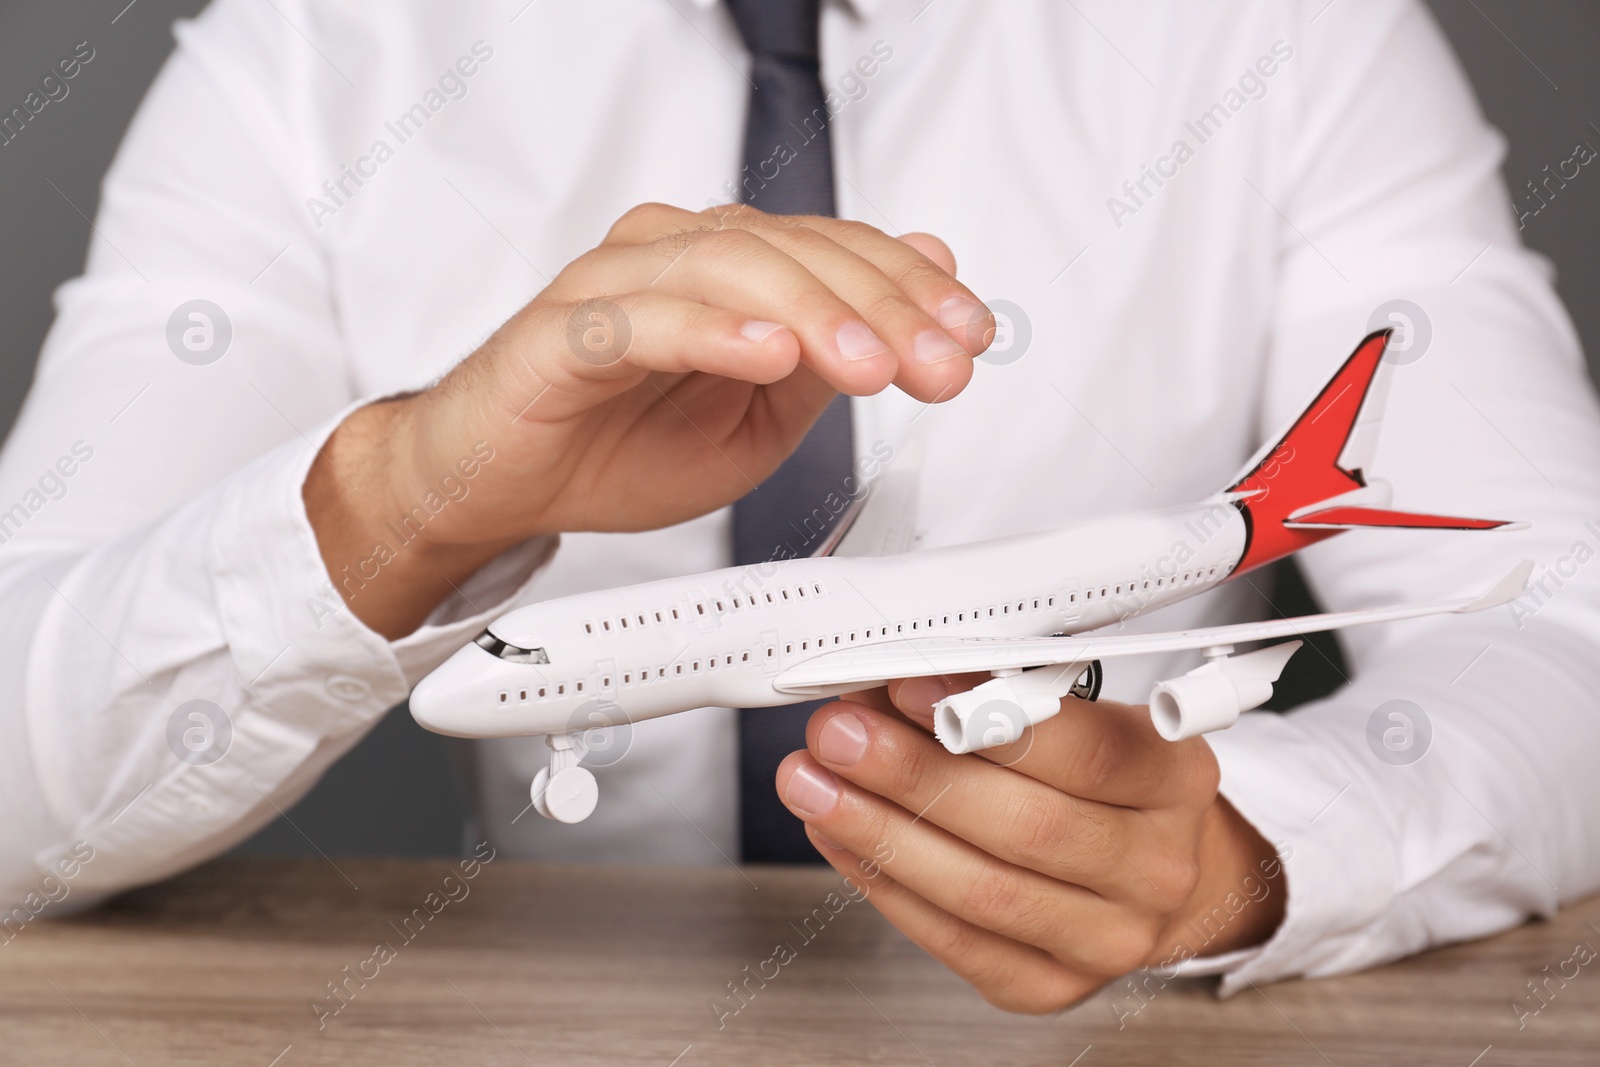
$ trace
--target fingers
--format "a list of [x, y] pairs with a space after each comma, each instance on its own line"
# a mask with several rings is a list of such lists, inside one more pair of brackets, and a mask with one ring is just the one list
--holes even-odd
[[[660, 202], [645, 202], [630, 208], [612, 225], [602, 243], [632, 245], [648, 244], [668, 235], [695, 229], [714, 229], [722, 225], [721, 221], [711, 213], [699, 213]], [[719, 206], [722, 211], [754, 210], [730, 204]]]
[[[593, 388], [578, 390], [570, 386], [614, 383], [616, 393], [635, 387], [645, 373], [686, 374], [694, 370], [760, 385], [793, 381], [800, 356], [799, 341], [789, 327], [648, 289], [570, 306], [536, 302], [526, 307], [480, 350], [480, 359], [460, 363], [442, 383], [446, 389], [472, 385], [491, 366], [496, 372], [485, 376], [498, 385], [498, 400], [515, 420], [555, 422], [594, 407]], [[539, 332], [556, 340], [550, 345], [508, 344], [506, 337], [525, 331]], [[806, 391], [806, 406], [819, 408], [834, 392], [822, 385]]]
[[652, 246], [602, 246], [577, 259], [550, 288], [558, 297], [599, 288], [615, 292], [661, 292], [738, 313], [750, 319], [785, 323], [799, 338], [804, 362], [838, 390], [853, 395], [870, 395], [892, 383], [897, 369], [897, 356], [855, 309], [796, 260], [747, 230], [727, 229], [685, 234], [686, 244], [678, 251]]
[[906, 243], [939, 266], [941, 270], [953, 277], [957, 274], [956, 260], [953, 253], [942, 240], [931, 234], [920, 232], [913, 232], [900, 235], [898, 239]]
[[799, 336], [807, 363], [841, 392], [864, 396], [893, 382], [914, 397], [930, 402], [956, 396], [971, 378], [971, 360], [992, 338], [993, 319], [971, 291], [952, 277], [953, 259], [941, 241], [924, 234], [902, 242], [862, 223], [820, 217], [774, 216], [733, 204], [697, 214], [662, 205], [640, 205], [617, 222], [601, 247], [582, 259], [551, 289], [570, 293], [663, 287], [679, 295], [789, 324]]
[[806, 223], [843, 246], [871, 261], [919, 306], [927, 310], [953, 339], [974, 357], [984, 351], [992, 341], [996, 323], [992, 315], [971, 290], [955, 279], [955, 259], [946, 244], [931, 234], [914, 233], [895, 240], [866, 224], [819, 218]]
[[[1168, 823], [1140, 812], [1083, 800], [986, 760], [951, 754], [923, 731], [897, 717], [843, 702], [817, 710], [807, 727], [808, 751], [823, 767], [870, 794], [884, 799], [1006, 863], [1087, 889], [1111, 901], [1168, 910], [1185, 901], [1193, 887], [1193, 865], [1182, 849], [1168, 849]], [[1171, 820], [1180, 831], [1188, 820]]]
[[975, 673], [908, 678], [891, 681], [885, 686], [892, 704], [901, 712], [931, 731], [934, 723], [933, 705], [952, 693], [966, 691], [989, 679], [991, 674]]
[[957, 918], [908, 890], [875, 866], [871, 867], [850, 851], [833, 847], [810, 827], [807, 834], [822, 856], [840, 873], [865, 887], [868, 900], [914, 943], [972, 985], [990, 1003], [1004, 1010], [1030, 1014], [1044, 1014], [1061, 1010], [1091, 993], [1100, 983], [1073, 973], [1043, 950], [1016, 942]]
[[889, 697], [886, 687], [880, 686], [872, 689], [863, 690], [840, 695], [837, 699], [844, 702], [857, 704], [890, 714], [897, 714], [897, 710]]
[[558, 347], [555, 362], [573, 376], [592, 380], [633, 376], [640, 370], [673, 373], [702, 371], [757, 384], [768, 384], [782, 380], [796, 369], [801, 351], [798, 338], [788, 326], [656, 290], [645, 289], [576, 304], [542, 309], [548, 328], [565, 330], [567, 343]]
[[814, 231], [871, 263], [970, 355], [978, 355], [992, 342], [996, 321], [974, 292], [956, 278], [956, 259], [947, 244], [932, 234], [914, 232], [895, 239], [873, 226], [856, 221], [819, 216], [772, 216], [747, 208], [730, 215], [723, 209], [714, 209], [720, 221], [750, 229], [782, 248], [787, 235], [802, 231]]
[[[1017, 743], [982, 751], [980, 755], [1069, 794], [1107, 804], [1140, 808], [1205, 807], [1216, 795], [1219, 774], [1214, 754], [1202, 737], [1175, 743], [1163, 740], [1151, 725], [1147, 708], [1102, 700], [1094, 702], [1065, 697], [1060, 714], [1027, 730]], [[889, 682], [888, 693], [897, 707], [919, 722], [931, 722], [931, 704], [952, 692], [961, 692], [988, 678], [979, 674], [945, 679], [937, 676]]]
[[840, 233], [841, 241], [807, 225], [765, 228], [761, 233], [762, 238], [797, 261], [830, 290], [840, 293], [897, 357], [896, 385], [913, 396], [936, 396], [941, 388], [956, 391], [965, 386], [972, 373], [971, 357], [983, 348], [969, 352], [964, 345], [967, 321], [979, 313], [981, 305], [964, 295], [943, 296], [943, 304], [934, 304], [932, 313], [922, 307], [948, 290], [948, 275], [907, 245], [875, 233], [876, 241], [859, 240], [853, 233]]
[[[895, 239], [861, 222], [808, 216], [799, 226], [756, 214], [753, 228], [767, 240], [794, 255], [862, 311], [902, 357], [895, 384], [915, 396], [939, 387], [959, 391], [970, 377], [970, 363], [958, 357], [980, 355], [992, 341], [995, 327], [993, 316], [971, 291], [954, 277], [954, 257], [940, 239], [926, 234], [909, 235], [909, 239]], [[874, 268], [867, 274], [852, 277], [845, 271], [854, 256]], [[880, 326], [874, 313], [901, 311], [899, 319]], [[805, 247], [808, 243], [824, 255], [814, 261]], [[908, 336], [911, 340], [912, 361], [903, 358]], [[822, 236], [820, 244], [805, 235], [814, 233]]]
[[1040, 947], [1070, 967], [1091, 974], [1114, 975], [1143, 964], [1160, 930], [1085, 888], [1060, 882], [999, 860], [904, 809], [839, 779], [805, 753], [794, 753], [780, 765], [776, 780], [787, 807], [828, 838], [860, 856], [892, 854], [893, 859], [882, 864], [895, 880], [936, 907], [964, 921], [1007, 938]]

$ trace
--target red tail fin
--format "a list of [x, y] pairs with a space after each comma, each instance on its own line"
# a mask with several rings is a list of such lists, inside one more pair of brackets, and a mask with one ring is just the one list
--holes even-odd
[[1242, 573], [1352, 527], [1487, 529], [1512, 525], [1504, 522], [1394, 512], [1363, 499], [1335, 500], [1368, 486], [1360, 465], [1371, 456], [1385, 389], [1375, 386], [1391, 331], [1382, 330], [1367, 336], [1284, 435], [1261, 453], [1229, 490], [1246, 521], [1247, 547], [1234, 573]]

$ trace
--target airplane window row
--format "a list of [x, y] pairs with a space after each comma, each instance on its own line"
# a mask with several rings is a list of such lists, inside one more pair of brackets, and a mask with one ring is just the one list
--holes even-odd
[[[950, 613], [864, 628], [860, 630], [842, 631], [830, 635], [820, 635], [814, 641], [808, 638], [795, 642], [786, 642], [783, 650], [785, 655], [847, 645], [861, 641], [923, 632], [941, 626], [959, 625], [984, 619], [1020, 614], [1030, 610], [1030, 601], [1026, 599], [1015, 602]], [[1055, 607], [1056, 596], [1032, 597], [1031, 610]], [[776, 655], [776, 648], [767, 648], [768, 657]]]
[[[821, 650], [871, 640], [922, 632], [941, 626], [955, 625], [1055, 607], [1056, 597], [1052, 595], [974, 609], [863, 628], [784, 643], [784, 655]], [[621, 672], [620, 683], [625, 687], [718, 669], [750, 662], [753, 653], [749, 649]], [[1167, 577], [1147, 578], [1086, 589], [1083, 594], [1086, 601], [1110, 596], [1191, 584], [1198, 580], [1216, 578], [1219, 569], [1214, 566]], [[566, 694], [566, 682], [499, 692], [500, 704], [520, 703]], [[766, 602], [776, 604], [791, 597], [823, 596], [822, 587], [814, 582], [810, 587], [798, 586], [762, 593]], [[757, 605], [755, 596], [733, 596], [711, 600], [710, 604], [719, 612]], [[657, 623], [681, 619], [680, 608], [669, 608], [651, 613]], [[611, 689], [616, 678], [608, 674], [600, 679], [602, 689]], [[611, 630], [611, 620], [601, 620], [600, 633]], [[764, 649], [768, 659], [777, 656], [776, 645]], [[708, 604], [695, 601], [696, 612], [703, 615]], [[619, 629], [630, 628], [626, 617], [616, 619]], [[584, 681], [573, 682], [574, 692], [584, 692]], [[640, 626], [647, 625], [645, 613], [634, 616]], [[585, 623], [585, 633], [596, 633], [595, 623]], [[1075, 591], [1067, 594], [1066, 601], [1076, 603], [1078, 595]]]
[[[1084, 591], [1084, 600], [1105, 599], [1114, 596], [1139, 592], [1149, 592], [1166, 588], [1191, 585], [1193, 581], [1214, 579], [1219, 571], [1215, 565], [1207, 569], [1197, 569], [1184, 572], [1180, 575], [1160, 576], [1153, 580], [1148, 578], [1121, 583], [1102, 585], [1098, 589], [1090, 588]], [[1076, 599], [1075, 594], [1068, 597], [1070, 603]]]
[[[546, 699], [553, 696], [565, 696], [569, 685], [565, 682], [509, 690], [499, 691], [499, 704], [525, 703], [533, 699]], [[585, 683], [582, 679], [572, 683], [573, 692], [584, 693]]]
[[[737, 653], [732, 652], [684, 661], [679, 661], [667, 666], [647, 667], [636, 672], [626, 671], [621, 674], [621, 685], [626, 686], [664, 679], [670, 675], [675, 677], [719, 669], [719, 665], [725, 668], [734, 666], [735, 662], [748, 663], [751, 658], [751, 652], [747, 650]], [[602, 688], [611, 688], [614, 676], [607, 675], [602, 678]]]
[[[813, 582], [808, 585], [799, 585], [773, 590], [765, 590], [758, 594], [739, 594], [692, 602], [694, 617], [706, 616], [712, 609], [719, 616], [734, 611], [754, 608], [763, 603], [775, 605], [790, 601], [826, 595], [820, 583]], [[690, 608], [672, 607], [584, 623], [584, 634], [608, 633], [646, 627], [650, 625], [681, 621]]]
[[[732, 667], [736, 661], [749, 662], [752, 653], [747, 650], [739, 653], [728, 653], [657, 666], [621, 672], [621, 685], [627, 686], [707, 671], [714, 671], [719, 667]], [[522, 703], [567, 695], [567, 683], [555, 683], [499, 692], [499, 704]], [[608, 673], [600, 679], [601, 689], [611, 689], [617, 677]], [[583, 693], [586, 687], [583, 680], [572, 683], [574, 693]]]
[[[1052, 595], [998, 605], [865, 628], [804, 639], [797, 643], [801, 651], [818, 650], [911, 632], [991, 618], [1055, 607], [1056, 597]], [[620, 673], [620, 682], [623, 687], [676, 677], [735, 666], [735, 662], [749, 663], [753, 651], [747, 649]], [[565, 683], [500, 692], [500, 702], [506, 704], [565, 695]], [[787, 589], [763, 594], [773, 602], [787, 598]], [[602, 689], [610, 689], [616, 679], [610, 674], [600, 679]], [[662, 619], [680, 617], [675, 609], [663, 609]], [[796, 642], [787, 642], [784, 647], [785, 655], [795, 654]], [[806, 597], [807, 589], [793, 586], [796, 597]], [[809, 592], [822, 596], [821, 586], [813, 583]], [[764, 650], [769, 658], [777, 655], [776, 645]], [[574, 692], [583, 692], [582, 681], [574, 683]], [[727, 601], [714, 599], [713, 605], [721, 609]], [[745, 607], [755, 602], [753, 598], [745, 598]], [[587, 632], [593, 633], [592, 624], [586, 624]]]

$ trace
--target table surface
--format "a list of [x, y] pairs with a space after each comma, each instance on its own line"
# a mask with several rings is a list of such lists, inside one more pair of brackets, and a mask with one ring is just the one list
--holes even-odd
[[[31, 921], [0, 947], [0, 1064], [297, 1066], [325, 1064], [762, 1064], [1253, 1065], [1475, 1065], [1600, 1063], [1600, 966], [1576, 946], [1600, 947], [1600, 897], [1495, 938], [1437, 951], [1358, 976], [1271, 984], [1220, 1002], [1210, 980], [1174, 981], [1137, 997], [1120, 983], [1056, 1017], [1017, 1017], [995, 1010], [904, 939], [829, 871], [770, 868], [681, 869], [544, 866], [495, 859], [466, 881], [451, 861], [312, 860], [225, 859], [86, 913]], [[1527, 982], [1544, 982], [1536, 1000]]]

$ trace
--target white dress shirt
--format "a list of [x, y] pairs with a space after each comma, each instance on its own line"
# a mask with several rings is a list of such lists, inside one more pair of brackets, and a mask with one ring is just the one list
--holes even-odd
[[[1420, 3], [857, 0], [826, 6], [821, 30], [841, 216], [944, 237], [976, 293], [1014, 309], [1007, 336], [959, 399], [929, 407], [892, 390], [855, 403], [859, 448], [919, 441], [926, 455], [919, 522], [927, 545], [962, 542], [1197, 499], [1217, 489], [1268, 434], [1289, 419], [1395, 298], [1424, 309], [1431, 340], [1414, 323], [1372, 471], [1394, 484], [1396, 507], [1531, 521], [1520, 533], [1351, 532], [1302, 555], [1317, 596], [1333, 610], [1476, 592], [1527, 556], [1545, 588], [1508, 610], [1349, 631], [1350, 684], [1292, 715], [1254, 714], [1212, 740], [1229, 800], [1287, 855], [1288, 916], [1265, 948], [1228, 960], [1225, 985], [1347, 970], [1503, 927], [1600, 887], [1599, 715], [1600, 566], [1600, 422], [1575, 337], [1542, 260], [1520, 247], [1498, 170], [1502, 147]], [[180, 45], [143, 104], [107, 178], [85, 275], [64, 286], [33, 390], [0, 462], [0, 803], [0, 889], [20, 901], [79, 840], [94, 849], [72, 882], [81, 899], [159, 878], [225, 849], [280, 815], [422, 675], [499, 613], [531, 600], [724, 565], [729, 556], [726, 512], [660, 532], [529, 542], [483, 570], [414, 634], [390, 643], [366, 628], [334, 598], [300, 496], [312, 451], [355, 404], [427, 384], [464, 356], [632, 205], [654, 199], [697, 209], [734, 198], [747, 93], [746, 54], [726, 12], [710, 0], [220, 1], [176, 31]], [[509, 853], [545, 857], [717, 864], [735, 853], [737, 809], [733, 715], [709, 709], [637, 726], [627, 756], [603, 772], [600, 812], [575, 828], [520, 815], [546, 748], [538, 738], [480, 744], [482, 832]], [[1369, 719], [1393, 699], [1420, 707], [1432, 737], [1421, 760], [1392, 766], [1369, 740]], [[179, 761], [170, 724], [191, 699], [222, 707], [232, 739], [214, 763]], [[1261, 608], [1244, 580], [1144, 621], [1152, 628], [1222, 622]], [[1114, 664], [1106, 695], [1137, 702], [1188, 659]], [[174, 310], [198, 299], [224, 310], [227, 332]]]

